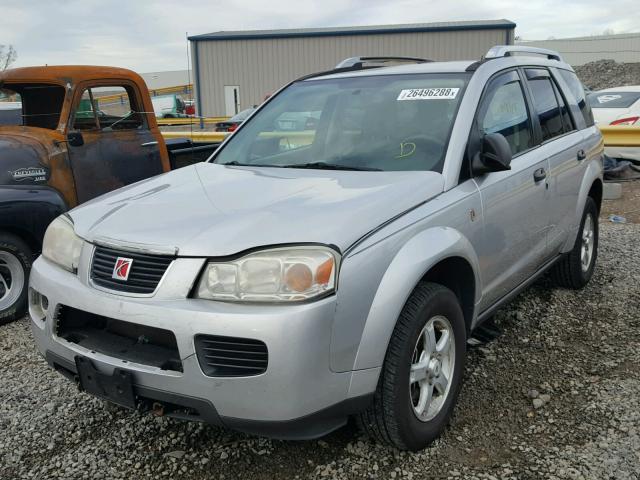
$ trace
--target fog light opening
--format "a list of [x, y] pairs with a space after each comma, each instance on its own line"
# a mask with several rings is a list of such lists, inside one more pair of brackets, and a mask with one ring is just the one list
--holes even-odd
[[30, 311], [33, 316], [41, 320], [45, 319], [48, 311], [49, 305], [49, 301], [47, 297], [36, 290], [32, 288], [29, 288], [29, 297]]
[[48, 313], [49, 303], [48, 297], [42, 294], [39, 294], [40, 300], [40, 307], [43, 312], [46, 315]]

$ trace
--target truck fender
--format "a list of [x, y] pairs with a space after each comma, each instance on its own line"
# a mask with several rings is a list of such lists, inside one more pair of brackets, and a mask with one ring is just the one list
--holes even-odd
[[414, 288], [429, 270], [442, 260], [453, 257], [460, 257], [467, 261], [473, 270], [475, 279], [475, 304], [479, 301], [482, 289], [479, 274], [479, 264], [477, 256], [468, 239], [456, 229], [447, 227], [432, 227], [417, 234], [406, 243], [394, 257], [382, 278], [369, 311], [354, 363], [354, 371], [382, 366], [391, 336], [402, 309]]
[[591, 161], [585, 171], [581, 184], [575, 211], [571, 229], [566, 242], [562, 249], [562, 252], [567, 252], [571, 250], [575, 243], [580, 225], [586, 202], [587, 197], [592, 186], [596, 180], [602, 181], [603, 171], [602, 160]]
[[59, 192], [48, 186], [34, 185], [23, 186], [9, 185], [2, 185], [0, 189], [0, 208], [3, 213], [0, 219], [0, 230], [15, 233], [30, 245], [35, 253], [40, 250], [45, 231], [51, 221], [69, 209]]

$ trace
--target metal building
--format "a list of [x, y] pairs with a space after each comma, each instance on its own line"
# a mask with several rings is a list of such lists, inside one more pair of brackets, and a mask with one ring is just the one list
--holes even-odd
[[571, 65], [578, 66], [593, 61], [604, 59], [610, 59], [620, 62], [629, 63], [640, 62], [640, 33], [604, 35], [535, 41], [523, 41], [519, 44], [550, 49], [560, 52], [564, 60]]
[[479, 59], [493, 45], [513, 43], [515, 23], [503, 20], [449, 22], [395, 25], [279, 30], [244, 31], [223, 31], [189, 37], [192, 53], [197, 113], [206, 116], [233, 115], [239, 111], [262, 102], [265, 97], [293, 79], [309, 73], [330, 69], [345, 58], [356, 56], [406, 56], [444, 60]]

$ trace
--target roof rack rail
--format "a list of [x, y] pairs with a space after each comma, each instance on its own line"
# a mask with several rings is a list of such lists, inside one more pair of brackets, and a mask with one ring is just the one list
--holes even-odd
[[511, 56], [514, 54], [531, 54], [544, 56], [551, 60], [563, 61], [561, 55], [555, 51], [547, 49], [535, 47], [530, 47], [519, 45], [499, 45], [491, 48], [485, 56], [485, 59], [497, 58]]
[[353, 57], [345, 59], [336, 65], [335, 69], [350, 68], [357, 69], [364, 68], [366, 63], [382, 64], [377, 66], [386, 66], [383, 64], [391, 63], [422, 63], [433, 62], [433, 60], [413, 57], [395, 57], [377, 56], [375, 57]]
[[297, 79], [294, 81], [301, 81], [317, 77], [351, 71], [378, 68], [386, 66], [385, 64], [394, 62], [399, 63], [424, 63], [433, 62], [433, 60], [420, 58], [408, 57], [350, 57], [338, 63], [334, 69], [308, 74]]

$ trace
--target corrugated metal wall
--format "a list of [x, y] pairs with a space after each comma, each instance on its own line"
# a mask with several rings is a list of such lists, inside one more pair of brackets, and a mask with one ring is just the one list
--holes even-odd
[[519, 42], [519, 44], [551, 49], [561, 53], [565, 61], [572, 65], [582, 65], [589, 62], [604, 59], [612, 59], [618, 62], [623, 62], [627, 63], [640, 62], [640, 33], [630, 34], [609, 35], [548, 40]]
[[[509, 34], [508, 43], [513, 43], [513, 30], [497, 29], [493, 30], [472, 30], [437, 32], [363, 35], [237, 40], [201, 40], [197, 42], [198, 74], [196, 90], [201, 96], [202, 115], [207, 116], [225, 115], [224, 86], [240, 85], [240, 109], [261, 103], [265, 96], [292, 80], [306, 74], [333, 68], [337, 63], [345, 58], [356, 56], [389, 55], [412, 56], [442, 60], [479, 59], [492, 46], [505, 43]], [[197, 48], [191, 48], [194, 56]]]

